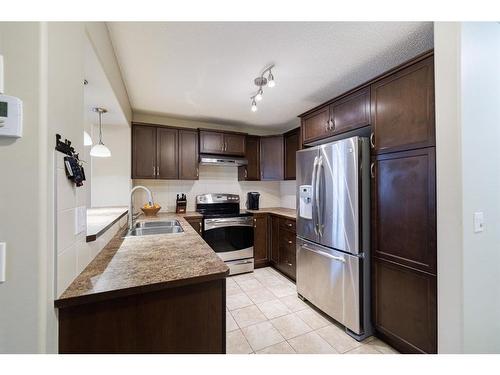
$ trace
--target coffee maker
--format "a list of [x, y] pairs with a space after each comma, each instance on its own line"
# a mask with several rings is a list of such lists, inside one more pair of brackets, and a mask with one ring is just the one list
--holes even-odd
[[260, 193], [256, 192], [248, 192], [247, 195], [247, 201], [246, 203], [247, 209], [254, 210], [259, 210], [259, 201]]

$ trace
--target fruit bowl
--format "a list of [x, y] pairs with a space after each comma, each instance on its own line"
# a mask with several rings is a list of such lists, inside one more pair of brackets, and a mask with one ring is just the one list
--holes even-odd
[[142, 207], [141, 208], [145, 216], [150, 217], [156, 216], [159, 211], [160, 211], [161, 208], [162, 207], [157, 204], [151, 205], [147, 204]]

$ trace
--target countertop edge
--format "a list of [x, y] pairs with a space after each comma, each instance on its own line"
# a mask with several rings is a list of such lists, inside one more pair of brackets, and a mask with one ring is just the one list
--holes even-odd
[[265, 208], [261, 208], [263, 209], [255, 210], [248, 210], [248, 209], [245, 211], [254, 215], [260, 215], [258, 214], [265, 215], [271, 215], [278, 216], [283, 218], [292, 220], [296, 220], [296, 213], [292, 215], [293, 214], [289, 214], [277, 212], [272, 208], [267, 209]]
[[107, 231], [122, 218], [128, 213], [128, 210], [125, 210], [124, 212], [119, 215], [99, 231], [97, 233], [89, 235], [86, 236], [86, 243], [95, 241]]
[[229, 268], [224, 272], [215, 273], [183, 279], [173, 280], [165, 282], [145, 285], [97, 293], [88, 294], [60, 299], [56, 299], [54, 302], [54, 308], [63, 308], [93, 303], [140, 294], [149, 293], [167, 289], [175, 288], [222, 279], [225, 279], [229, 272]]

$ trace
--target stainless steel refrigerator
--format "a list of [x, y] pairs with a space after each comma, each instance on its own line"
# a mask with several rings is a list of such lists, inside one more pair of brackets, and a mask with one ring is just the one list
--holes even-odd
[[342, 324], [350, 335], [360, 340], [372, 334], [372, 328], [370, 320], [370, 275], [369, 238], [370, 214], [369, 191], [370, 183], [369, 160], [370, 156], [368, 139], [358, 136], [297, 151], [297, 288], [299, 295]]

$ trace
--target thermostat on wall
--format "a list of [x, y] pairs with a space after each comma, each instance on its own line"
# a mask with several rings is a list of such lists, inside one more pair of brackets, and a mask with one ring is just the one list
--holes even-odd
[[0, 137], [14, 137], [18, 138], [22, 136], [22, 102], [19, 98], [3, 94], [3, 81], [4, 77], [3, 72], [3, 56], [0, 55]]

